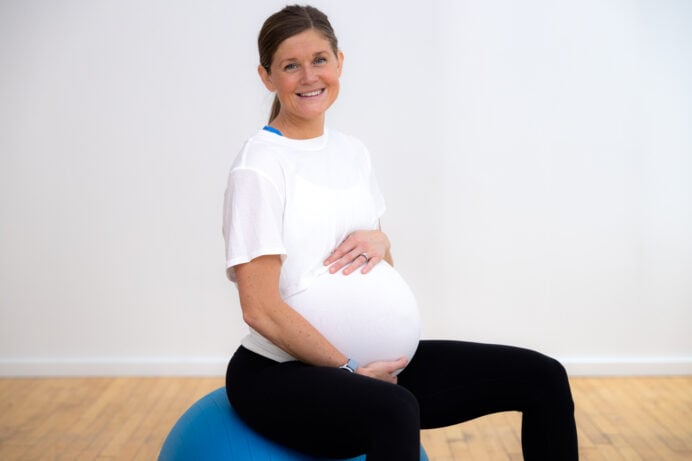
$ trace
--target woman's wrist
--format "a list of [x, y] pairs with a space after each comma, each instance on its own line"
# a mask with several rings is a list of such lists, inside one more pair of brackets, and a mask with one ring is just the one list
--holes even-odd
[[358, 362], [353, 359], [349, 358], [346, 363], [340, 366], [339, 368], [347, 371], [351, 373], [355, 373], [358, 369]]

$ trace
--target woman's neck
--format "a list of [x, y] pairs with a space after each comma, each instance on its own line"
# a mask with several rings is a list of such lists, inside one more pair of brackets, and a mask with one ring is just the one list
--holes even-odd
[[280, 131], [284, 137], [292, 139], [310, 139], [319, 137], [324, 134], [324, 116], [310, 120], [292, 120], [279, 114], [276, 118], [269, 123], [270, 126]]

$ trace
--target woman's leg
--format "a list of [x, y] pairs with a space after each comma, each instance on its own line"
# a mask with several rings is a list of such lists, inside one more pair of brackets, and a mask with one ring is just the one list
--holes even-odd
[[230, 361], [227, 376], [227, 392], [232, 405], [242, 419], [256, 431], [281, 444], [315, 456], [342, 458], [351, 457], [366, 453], [368, 461], [418, 461], [420, 439], [419, 410], [415, 397], [405, 388], [334, 368], [309, 366], [298, 362], [278, 363], [255, 354], [241, 347]]
[[573, 461], [578, 459], [576, 428], [574, 418], [574, 406], [566, 373], [560, 362], [538, 353], [521, 348], [454, 341], [421, 341], [420, 346], [410, 364], [399, 376], [399, 384], [412, 392], [418, 400], [421, 414], [421, 427], [428, 428], [447, 426], [492, 413], [504, 411], [519, 411], [523, 413], [522, 428], [522, 444], [525, 461]]

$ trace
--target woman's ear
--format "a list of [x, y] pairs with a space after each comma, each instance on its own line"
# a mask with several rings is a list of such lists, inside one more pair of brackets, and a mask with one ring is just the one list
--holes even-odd
[[263, 83], [269, 92], [274, 92], [276, 89], [271, 79], [271, 75], [266, 68], [259, 64], [258, 69], [258, 73]]
[[338, 72], [338, 76], [341, 77], [343, 67], [344, 57], [344, 53], [341, 51], [339, 51], [337, 55], [338, 61], [338, 68], [337, 66]]

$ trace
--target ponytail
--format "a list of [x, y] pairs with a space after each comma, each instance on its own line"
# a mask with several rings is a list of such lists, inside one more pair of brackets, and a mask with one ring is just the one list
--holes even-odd
[[271, 123], [279, 114], [281, 107], [280, 101], [278, 97], [279, 96], [274, 95], [274, 100], [272, 104], [270, 115], [268, 124], [269, 123]]

